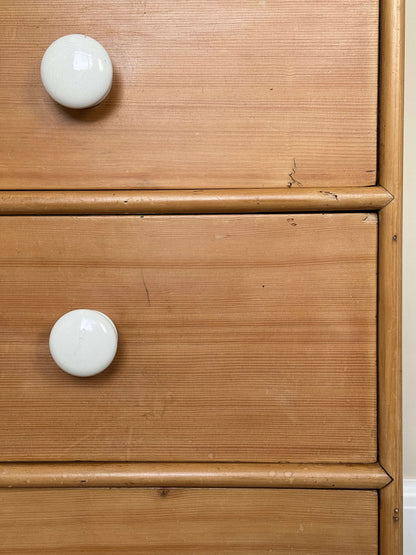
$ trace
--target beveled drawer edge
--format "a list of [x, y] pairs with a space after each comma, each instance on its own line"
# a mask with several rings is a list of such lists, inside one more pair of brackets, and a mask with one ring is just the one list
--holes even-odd
[[337, 464], [253, 463], [138, 463], [88, 462], [82, 463], [62, 462], [60, 463], [0, 463], [0, 488], [10, 488], [121, 487], [223, 487], [272, 488], [325, 489], [381, 489], [391, 482], [391, 478], [379, 464]]
[[390, 203], [393, 197], [383, 186], [368, 187], [320, 188], [261, 189], [173, 190], [152, 190], [64, 191], [0, 191], [0, 215], [118, 215], [141, 214], [190, 214], [307, 212], [379, 210]]

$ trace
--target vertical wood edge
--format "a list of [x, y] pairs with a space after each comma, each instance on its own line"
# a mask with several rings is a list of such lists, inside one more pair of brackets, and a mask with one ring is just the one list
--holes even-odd
[[379, 226], [379, 325], [378, 329], [379, 387], [379, 460], [381, 465], [392, 478], [392, 482], [380, 491], [380, 555], [400, 555], [403, 551], [402, 496], [402, 444], [401, 337], [401, 283], [402, 261], [402, 204], [404, 80], [404, 22], [405, 0], [381, 0], [380, 29], [380, 95], [379, 118], [379, 184], [384, 187], [394, 196], [394, 200], [380, 211]]
[[400, 554], [402, 549], [402, 437], [401, 342], [401, 264], [402, 254], [401, 219], [396, 206], [397, 200], [380, 212], [379, 265], [379, 327], [378, 331], [379, 355], [379, 460], [381, 465], [392, 478], [392, 483], [380, 492], [381, 546], [385, 545], [379, 553], [387, 555]]

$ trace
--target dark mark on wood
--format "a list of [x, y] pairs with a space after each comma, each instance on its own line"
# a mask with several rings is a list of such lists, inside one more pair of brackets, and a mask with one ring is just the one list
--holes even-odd
[[333, 197], [336, 200], [338, 200], [338, 195], [332, 192], [328, 191], [320, 191], [320, 193]]
[[149, 292], [144, 276], [143, 270], [141, 270], [142, 282], [145, 289], [146, 294], [147, 298], [148, 305], [151, 306], [150, 296]]
[[159, 490], [159, 495], [162, 497], [167, 497], [169, 494], [169, 489], [167, 488], [163, 488]]
[[291, 188], [292, 186], [296, 186], [301, 187], [303, 186], [301, 182], [296, 179], [295, 178], [294, 176], [296, 173], [297, 166], [295, 157], [294, 159], [293, 157], [293, 165], [290, 173], [289, 174], [290, 181], [288, 183], [288, 187]]

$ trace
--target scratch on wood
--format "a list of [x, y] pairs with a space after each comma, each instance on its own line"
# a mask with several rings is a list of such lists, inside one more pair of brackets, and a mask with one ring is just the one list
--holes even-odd
[[320, 193], [333, 197], [336, 200], [338, 200], [338, 195], [332, 192], [328, 191], [320, 191]]
[[288, 183], [288, 187], [291, 188], [292, 186], [296, 186], [301, 187], [303, 186], [301, 182], [296, 179], [295, 178], [294, 176], [296, 172], [297, 167], [296, 160], [297, 159], [293, 158], [293, 165], [291, 171], [289, 172], [289, 176], [290, 180]]
[[148, 289], [144, 275], [143, 270], [141, 270], [142, 282], [145, 289], [146, 294], [147, 298], [148, 305], [151, 306], [151, 303], [149, 291]]

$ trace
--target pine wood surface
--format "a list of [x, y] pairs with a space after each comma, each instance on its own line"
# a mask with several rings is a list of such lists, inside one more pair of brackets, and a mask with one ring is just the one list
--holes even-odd
[[[378, 66], [378, 0], [329, 1], [325, 0], [256, 0], [208, 1], [192, 0], [94, 1], [74, 0], [69, 4], [58, 1], [2, 0], [0, 10], [2, 29], [0, 40], [0, 189], [101, 189], [208, 188], [356, 186], [375, 185], [376, 177]], [[107, 100], [96, 108], [82, 111], [63, 110], [48, 97], [41, 84], [39, 69], [44, 51], [54, 39], [73, 32], [89, 34], [101, 42], [112, 57], [115, 73], [113, 90]]]
[[[2, 322], [0, 329], [0, 416], [2, 423], [0, 450], [2, 461], [111, 460], [153, 461], [352, 462], [376, 462], [376, 293], [377, 219], [374, 213], [216, 216], [82, 217], [1, 217], [0, 222], [0, 267]], [[93, 308], [108, 314], [119, 328], [119, 351], [111, 368], [100, 375], [82, 380], [59, 371], [49, 355], [48, 336], [53, 323], [64, 313], [75, 308]]]
[[394, 201], [380, 212], [379, 267], [379, 324], [378, 328], [379, 380], [379, 461], [393, 479], [390, 485], [380, 492], [380, 555], [401, 555], [403, 551], [403, 512], [402, 489], [403, 482], [402, 461], [402, 404], [401, 315], [402, 295], [401, 287], [402, 265], [402, 209], [404, 96], [405, 0], [381, 0], [381, 27], [380, 54], [381, 58], [379, 132], [379, 182], [394, 195]]
[[[404, 0], [380, 0], [380, 92], [377, 182], [375, 159], [378, 26], [377, 2], [280, 1], [272, 2], [153, 2], [146, 0], [131, 13], [131, 2], [73, 2], [70, 16], [64, 3], [3, 2], [0, 8], [2, 24], [0, 76], [0, 189], [149, 188], [149, 197], [135, 190], [128, 196], [121, 191], [79, 192], [6, 192], [0, 196], [1, 214], [106, 214], [212, 212], [378, 210], [395, 198], [380, 214], [379, 243], [379, 397], [379, 461], [392, 477], [392, 482], [380, 491], [380, 555], [402, 554], [402, 530], [400, 300], [404, 13]], [[6, 280], [7, 295], [15, 302], [23, 291], [11, 338], [0, 326], [0, 350], [5, 364], [0, 369], [0, 383], [6, 381], [6, 405], [9, 416], [2, 428], [8, 452], [30, 461], [34, 451], [25, 447], [33, 440], [38, 456], [52, 457], [50, 437], [56, 441], [55, 452], [68, 440], [81, 457], [88, 441], [98, 457], [97, 445], [108, 431], [96, 424], [105, 413], [111, 436], [119, 423], [125, 448], [129, 435], [127, 416], [114, 411], [128, 380], [121, 380], [114, 400], [99, 383], [100, 404], [93, 419], [81, 421], [94, 406], [93, 395], [70, 386], [84, 438], [77, 444], [75, 430], [69, 431], [68, 422], [74, 422], [62, 385], [55, 379], [45, 350], [47, 314], [58, 295], [70, 308], [83, 286], [73, 272], [76, 268], [86, 275], [85, 259], [69, 262], [64, 255], [86, 240], [87, 248], [102, 247], [102, 239], [97, 236], [89, 243], [78, 231], [73, 238], [63, 219], [49, 234], [32, 224], [8, 253], [5, 271], [27, 240], [33, 252], [22, 265], [15, 288]], [[113, 93], [102, 106], [78, 114], [57, 107], [42, 91], [38, 71], [41, 55], [51, 40], [68, 32], [90, 32], [94, 28], [115, 62], [116, 75]], [[29, 295], [30, 274], [51, 269], [48, 248], [38, 246], [56, 234], [61, 265], [53, 268], [54, 278], [38, 279], [32, 292], [49, 291], [49, 309]], [[374, 452], [372, 438], [365, 454], [354, 437], [351, 461]], [[313, 525], [321, 532], [318, 554], [326, 547], [327, 529], [322, 530], [325, 515]], [[35, 477], [18, 465], [14, 469], [15, 484]], [[271, 196], [242, 191], [242, 187], [270, 187]], [[293, 480], [310, 485], [315, 478], [298, 470]], [[124, 328], [133, 322], [132, 309], [122, 306]], [[153, 188], [190, 189], [161, 197]], [[67, 505], [71, 527], [81, 501]], [[48, 379], [33, 380], [33, 369], [47, 369]], [[20, 505], [37, 508], [40, 491]], [[93, 481], [117, 479], [98, 472], [87, 478]], [[19, 224], [15, 221], [9, 234], [2, 233], [2, 249]], [[65, 480], [81, 480], [82, 464]], [[50, 284], [65, 283], [65, 291], [55, 294]], [[33, 553], [33, 546], [18, 547], [12, 553]], [[63, 480], [57, 467], [46, 480]], [[333, 386], [341, 366], [336, 366], [336, 374], [324, 374]], [[137, 59], [143, 62], [143, 79], [136, 74]], [[118, 448], [106, 443], [107, 461]], [[57, 548], [44, 545], [38, 553], [55, 553]], [[314, 411], [308, 429], [318, 424], [319, 415]], [[365, 553], [366, 548], [348, 545], [350, 552]], [[376, 182], [382, 186], [367, 188], [372, 196], [356, 185], [372, 185]], [[351, 472], [344, 480], [351, 485], [358, 475]], [[1, 324], [12, 322], [12, 316], [5, 311]], [[136, 51], [133, 57], [125, 46], [133, 41]], [[297, 280], [304, 286], [311, 277], [308, 273]], [[197, 445], [198, 454], [217, 455]], [[87, 541], [89, 552], [104, 552]], [[272, 430], [274, 439], [281, 439], [271, 425], [261, 440]], [[366, 407], [374, 406], [370, 395], [363, 400]], [[213, 187], [212, 195], [194, 188]], [[312, 454], [322, 461], [325, 448]], [[360, 385], [373, 391], [374, 380]], [[234, 470], [232, 480], [246, 480]], [[333, 477], [328, 469], [320, 484]], [[116, 292], [99, 281], [99, 289]], [[43, 329], [36, 336], [36, 317]], [[97, 299], [101, 294], [93, 291], [87, 298]], [[305, 459], [312, 460], [310, 451], [303, 449]], [[118, 552], [139, 552], [129, 546]], [[142, 356], [134, 352], [128, 364]], [[7, 535], [15, 530], [12, 517]], [[351, 424], [361, 431], [357, 417]], [[45, 471], [34, 478], [45, 481]], [[343, 551], [333, 545], [328, 553]], [[201, 36], [207, 49], [201, 54]], [[115, 297], [107, 306], [115, 308]], [[332, 424], [339, 417], [331, 413]]]
[[248, 189], [180, 190], [122, 191], [118, 190], [102, 191], [0, 191], [0, 215], [68, 215], [155, 214], [199, 214], [304, 212], [343, 211], [361, 210], [370, 211], [379, 210], [390, 203], [393, 197], [384, 187], [369, 187], [274, 189]]
[[377, 493], [369, 491], [336, 491], [213, 489], [136, 489], [0, 490], [0, 554], [69, 554], [88, 553], [203, 554], [305, 554], [327, 555], [344, 554], [376, 555], [378, 551]]
[[378, 464], [301, 464], [229, 463], [92, 463], [42, 463], [0, 463], [0, 488], [8, 488], [123, 487], [241, 487], [264, 488], [342, 489], [382, 489], [392, 480]]

